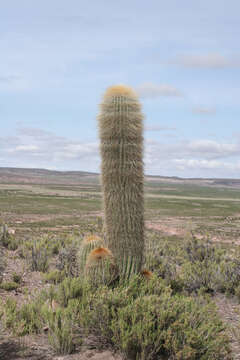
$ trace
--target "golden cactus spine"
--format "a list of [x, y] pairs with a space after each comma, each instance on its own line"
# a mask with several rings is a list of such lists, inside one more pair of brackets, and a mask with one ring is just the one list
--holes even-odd
[[143, 116], [141, 111], [141, 107], [136, 94], [131, 88], [119, 85], [111, 87], [105, 93], [102, 104], [100, 105], [99, 124], [101, 159], [101, 176], [103, 193], [104, 215], [104, 224], [106, 240], [106, 246], [111, 250], [119, 268], [120, 273], [124, 278], [128, 277], [131, 273], [136, 273], [140, 271], [142, 266], [144, 246], [144, 209], [143, 186]]

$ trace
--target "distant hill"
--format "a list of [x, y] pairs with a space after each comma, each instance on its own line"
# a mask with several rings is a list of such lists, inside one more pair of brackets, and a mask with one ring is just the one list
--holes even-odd
[[[17, 184], [65, 184], [72, 185], [70, 184], [95, 183], [99, 183], [99, 174], [81, 171], [59, 171], [43, 169], [15, 168], [0, 167], [0, 183]], [[209, 179], [199, 178], [182, 178], [174, 176], [172, 177], [160, 176], [156, 176], [146, 175], [144, 179], [148, 182], [176, 183], [187, 184], [193, 184], [205, 186], [231, 187], [240, 188], [240, 179], [215, 179], [207, 178]]]
[[86, 182], [98, 182], [99, 175], [95, 173], [91, 173], [82, 171], [60, 171], [41, 169], [17, 168], [10, 168], [0, 167], [0, 183], [6, 183], [10, 184], [14, 183], [37, 184], [76, 184]]

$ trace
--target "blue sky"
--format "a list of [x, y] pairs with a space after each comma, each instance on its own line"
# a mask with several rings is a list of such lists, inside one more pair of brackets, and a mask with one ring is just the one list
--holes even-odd
[[119, 2], [107, 0], [92, 0], [88, 2], [79, 0], [53, 0], [49, 1], [9, 0], [0, 2], [0, 166], [28, 167], [67, 170], [99, 171], [100, 160], [96, 117], [103, 92], [108, 86], [120, 83], [130, 85], [138, 92], [145, 116], [145, 173], [158, 175], [189, 177], [217, 177], [240, 178], [240, 49], [239, 45], [240, 31], [240, 0], [205, 0], [197, 1], [185, 0], [151, 1], [123, 0]]

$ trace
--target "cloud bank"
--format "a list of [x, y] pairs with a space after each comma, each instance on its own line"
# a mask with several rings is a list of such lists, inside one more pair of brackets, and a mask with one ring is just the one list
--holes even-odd
[[[213, 141], [208, 139], [184, 140], [178, 140], [171, 144], [149, 139], [145, 141], [145, 172], [148, 174], [177, 176], [190, 177], [239, 177], [240, 163], [240, 138], [236, 138], [235, 143]], [[19, 128], [14, 136], [0, 137], [1, 157], [1, 166], [31, 167], [64, 170], [72, 170], [99, 171], [100, 166], [99, 145], [98, 141], [86, 142], [75, 141], [38, 128], [28, 128]]]

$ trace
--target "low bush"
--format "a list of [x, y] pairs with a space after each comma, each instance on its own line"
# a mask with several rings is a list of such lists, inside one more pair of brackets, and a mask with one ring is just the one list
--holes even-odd
[[77, 255], [78, 250], [76, 246], [72, 245], [68, 247], [64, 247], [59, 251], [58, 258], [57, 267], [60, 271], [64, 271], [67, 276], [69, 276], [73, 277], [78, 275]]
[[214, 274], [215, 289], [221, 292], [225, 292], [228, 294], [235, 294], [238, 292], [238, 288], [240, 283], [240, 259], [238, 258], [233, 258], [225, 257], [218, 266]]
[[217, 270], [217, 264], [213, 262], [205, 261], [197, 261], [193, 263], [189, 262], [184, 263], [181, 270], [181, 277], [183, 284], [184, 289], [188, 291], [189, 293], [194, 292], [198, 293], [199, 288], [206, 292], [213, 292], [215, 289], [215, 274]]
[[22, 251], [23, 256], [27, 261], [32, 271], [38, 271], [45, 272], [48, 270], [49, 264], [49, 250], [47, 246], [45, 245], [45, 241], [42, 242], [42, 241], [34, 239], [34, 240], [24, 243]]
[[57, 284], [63, 281], [65, 277], [65, 273], [66, 272], [57, 270], [53, 270], [49, 272], [44, 274], [44, 281], [50, 283]]
[[217, 316], [214, 306], [205, 300], [182, 295], [174, 295], [166, 281], [153, 274], [149, 279], [134, 275], [128, 282], [121, 283], [113, 288], [102, 286], [95, 288], [84, 280], [77, 278], [67, 278], [58, 285], [42, 292], [33, 303], [24, 305], [18, 309], [14, 300], [8, 299], [6, 304], [4, 317], [6, 326], [13, 329], [14, 333], [20, 335], [37, 332], [44, 326], [48, 326], [49, 336], [49, 342], [58, 354], [67, 354], [74, 351], [74, 338], [77, 333], [93, 334], [99, 338], [102, 344], [109, 345], [123, 353], [128, 359], [151, 360], [162, 358], [188, 360], [211, 360], [230, 359], [229, 350], [229, 342], [224, 333], [224, 326]]
[[154, 277], [147, 281], [136, 277], [131, 279], [129, 284], [125, 284], [113, 289], [102, 287], [84, 297], [81, 301], [79, 315], [79, 323], [88, 333], [92, 333], [103, 338], [103, 341], [123, 352], [128, 359], [159, 359], [163, 357], [174, 359], [227, 359], [229, 349], [228, 340], [224, 333], [224, 326], [217, 316], [214, 305], [198, 301], [190, 297], [177, 295], [172, 295], [171, 289], [167, 286], [165, 281]]
[[10, 250], [15, 250], [17, 249], [19, 244], [14, 234], [10, 233], [10, 232], [7, 225], [5, 223], [0, 229], [0, 244], [5, 247], [9, 249]]
[[56, 289], [55, 297], [57, 301], [61, 306], [65, 307], [69, 306], [68, 305], [69, 300], [83, 297], [84, 294], [86, 290], [85, 284], [81, 279], [77, 278], [65, 278], [58, 286], [57, 291]]
[[5, 261], [2, 249], [0, 247], [0, 284], [2, 280], [2, 275], [5, 268]]
[[19, 285], [19, 284], [13, 281], [8, 281], [10, 282], [4, 282], [0, 283], [0, 288], [7, 291], [12, 291], [17, 289]]
[[213, 244], [208, 237], [201, 239], [196, 238], [192, 232], [190, 237], [189, 237], [184, 241], [182, 246], [184, 258], [192, 263], [206, 261], [204, 262], [213, 261], [219, 263], [224, 255], [224, 251], [220, 247]]
[[21, 274], [17, 274], [15, 271], [12, 275], [12, 278], [13, 282], [14, 282], [18, 284], [20, 284], [22, 281], [22, 275]]
[[151, 295], [140, 297], [130, 303], [126, 306], [118, 309], [114, 316], [111, 326], [113, 333], [112, 340], [125, 355], [129, 359], [149, 360], [163, 358], [196, 360], [203, 359], [227, 359], [229, 352], [228, 341], [223, 331], [224, 329], [222, 323], [217, 317], [212, 305], [200, 305], [191, 298], [176, 296], [171, 297], [168, 295], [164, 294], [161, 296]]
[[66, 354], [70, 354], [74, 351], [75, 347], [73, 340], [73, 327], [74, 329], [72, 316], [67, 309], [58, 308], [54, 310], [47, 308], [44, 309], [42, 309], [42, 313], [45, 319], [46, 323], [48, 327], [48, 336], [49, 342], [57, 354], [65, 355]]
[[28, 334], [34, 333], [38, 333], [42, 327], [42, 323], [40, 313], [40, 307], [38, 302], [24, 304], [19, 308], [17, 308], [17, 304], [15, 300], [11, 298], [8, 298], [5, 305], [4, 310], [5, 325], [12, 330], [15, 335], [22, 336]]

